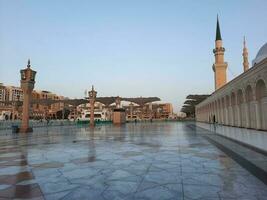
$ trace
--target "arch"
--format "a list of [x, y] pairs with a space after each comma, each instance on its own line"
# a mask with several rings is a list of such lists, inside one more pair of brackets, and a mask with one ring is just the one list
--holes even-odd
[[245, 98], [246, 102], [249, 102], [253, 100], [253, 92], [252, 87], [253, 86], [249, 85], [246, 87], [245, 94]]
[[265, 82], [261, 79], [257, 81], [256, 86], [256, 100], [259, 100], [257, 101], [262, 100], [260, 99], [267, 96], [267, 95]]
[[256, 89], [255, 91], [257, 103], [257, 112], [256, 112], [258, 117], [257, 118], [257, 128], [260, 129], [266, 130], [267, 128], [267, 94], [266, 85], [263, 79], [259, 79], [256, 83]]

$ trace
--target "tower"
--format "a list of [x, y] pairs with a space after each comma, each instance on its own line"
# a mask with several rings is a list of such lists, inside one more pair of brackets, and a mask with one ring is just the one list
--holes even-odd
[[243, 47], [243, 55], [242, 53], [243, 57], [243, 66], [244, 72], [248, 70], [249, 69], [248, 54], [248, 50], [247, 50], [245, 37], [244, 36]]
[[32, 128], [30, 127], [29, 126], [30, 106], [31, 99], [33, 88], [34, 88], [36, 71], [33, 71], [31, 68], [30, 60], [29, 58], [27, 68], [22, 70], [20, 70], [21, 76], [21, 87], [23, 91], [23, 105], [22, 122], [19, 132], [23, 133], [32, 132]]
[[213, 51], [215, 58], [215, 64], [214, 62], [212, 69], [213, 67], [215, 82], [215, 90], [219, 89], [221, 87], [226, 84], [227, 80], [226, 71], [228, 65], [227, 62], [224, 62], [224, 55], [225, 49], [222, 45], [222, 40], [220, 31], [219, 20], [217, 15], [217, 21], [216, 34], [215, 45], [215, 49], [213, 49]]

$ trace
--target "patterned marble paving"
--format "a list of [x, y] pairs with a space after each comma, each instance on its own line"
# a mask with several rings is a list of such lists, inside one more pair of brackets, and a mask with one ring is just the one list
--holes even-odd
[[170, 200], [177, 199], [192, 200], [196, 199], [211, 200], [233, 199], [243, 200], [260, 200], [267, 199], [267, 186], [206, 140], [192, 129], [188, 128], [186, 123], [156, 123], [128, 124], [122, 127], [115, 127], [111, 125], [96, 127], [94, 131], [87, 128], [77, 127], [52, 127], [35, 129], [33, 134], [26, 136], [17, 136], [9, 134], [0, 134], [0, 199], [68, 199], [89, 199], [96, 200], [123, 199], [162, 200], [166, 199]]

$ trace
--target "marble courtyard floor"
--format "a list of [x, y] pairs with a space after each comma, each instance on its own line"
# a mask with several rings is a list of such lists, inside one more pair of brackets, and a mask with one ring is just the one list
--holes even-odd
[[205, 131], [200, 133], [188, 123], [180, 122], [174, 122], [156, 123], [147, 123], [127, 124], [121, 127], [116, 127], [109, 125], [96, 127], [94, 131], [84, 127], [67, 126], [61, 127], [38, 128], [34, 129], [34, 133], [27, 136], [12, 135], [9, 131], [0, 131], [0, 199], [68, 199], [72, 200], [79, 199], [105, 200], [114, 199], [161, 199], [196, 199], [211, 200], [216, 199], [237, 200], [260, 200], [267, 199], [267, 186], [261, 181], [203, 137]]

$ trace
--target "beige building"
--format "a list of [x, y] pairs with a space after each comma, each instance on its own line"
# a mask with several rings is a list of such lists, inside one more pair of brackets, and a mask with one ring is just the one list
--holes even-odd
[[147, 119], [166, 119], [170, 118], [173, 114], [173, 108], [171, 103], [149, 103], [142, 106], [140, 106], [136, 105], [132, 107], [132, 113], [131, 110], [131, 106], [126, 107], [126, 116], [128, 120], [135, 119], [140, 119], [138, 120]]
[[10, 86], [5, 86], [5, 101], [19, 101], [17, 100], [22, 101], [23, 99], [23, 92], [21, 88], [20, 87]]
[[0, 102], [1, 102], [5, 101], [6, 95], [6, 90], [4, 85], [2, 84], [4, 83], [0, 83]]
[[[45, 104], [41, 104], [37, 103], [35, 104], [33, 104], [31, 110], [32, 108], [32, 116], [35, 117], [45, 118], [44, 117], [56, 118], [56, 113], [64, 108], [64, 103]], [[43, 100], [41, 99], [62, 100], [66, 98], [62, 96], [59, 96], [49, 91], [33, 91], [32, 96], [32, 100]]]
[[[217, 65], [220, 59], [220, 63], [224, 63], [222, 67], [223, 71], [226, 70], [227, 64], [225, 64], [223, 60], [223, 50], [219, 50], [222, 48], [222, 41], [220, 37], [220, 42], [217, 41], [217, 37], [216, 35], [215, 48], [215, 63], [212, 68], [215, 68], [215, 90], [211, 96], [196, 106], [196, 120], [204, 122], [217, 122], [220, 124], [248, 128], [263, 130], [267, 130], [267, 91], [266, 87], [267, 83], [267, 43], [260, 49], [256, 57], [253, 61], [253, 66], [249, 69], [248, 54], [246, 44], [244, 39], [243, 58], [243, 66], [244, 72], [226, 84], [226, 73], [216, 73]], [[220, 55], [217, 51], [221, 51]], [[219, 65], [220, 70], [222, 65]], [[219, 42], [220, 46], [217, 46]], [[218, 34], [218, 27], [217, 32]]]
[[[16, 101], [23, 101], [23, 92], [21, 88], [20, 87], [10, 86], [6, 86], [1, 83], [0, 86], [0, 111], [11, 111], [14, 116], [21, 117], [21, 111], [23, 111], [17, 107]], [[56, 113], [61, 110], [65, 107], [64, 103], [45, 104], [41, 103], [43, 104], [35, 103], [37, 104], [32, 104], [30, 110], [31, 117], [38, 118], [50, 117], [51, 118], [56, 118]], [[32, 93], [32, 99], [33, 101], [37, 100], [48, 99], [57, 100], [61, 100], [66, 99], [65, 97], [57, 95], [51, 92], [47, 91], [42, 91], [34, 90]], [[12, 101], [12, 103], [6, 103], [9, 102]]]

